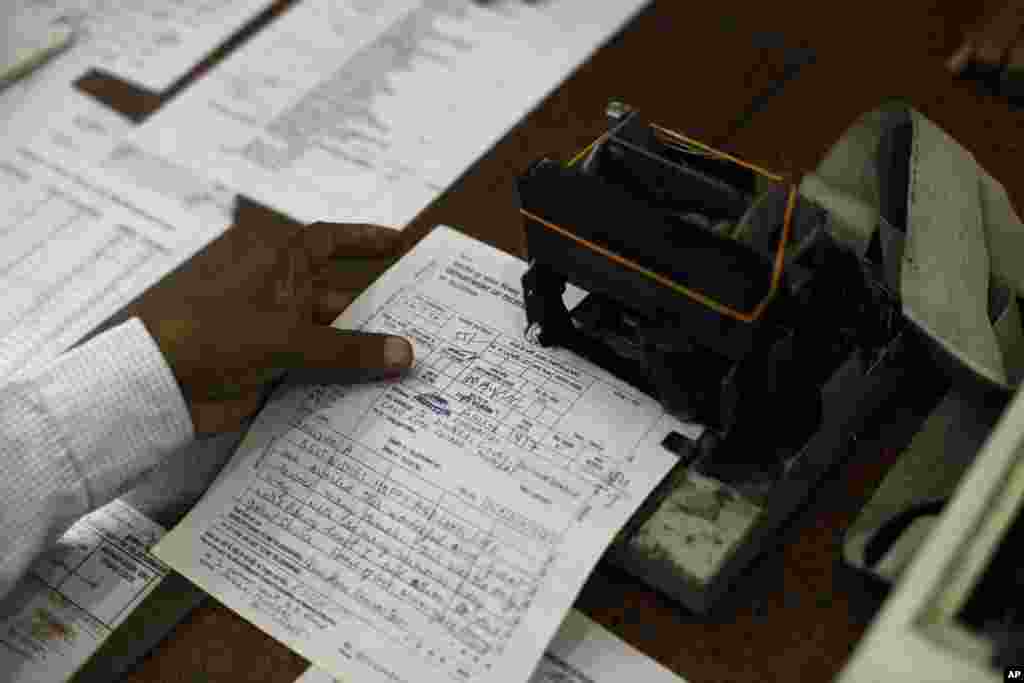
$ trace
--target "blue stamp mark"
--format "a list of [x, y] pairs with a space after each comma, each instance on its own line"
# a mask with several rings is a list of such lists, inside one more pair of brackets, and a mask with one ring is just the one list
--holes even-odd
[[446, 417], [451, 414], [448, 401], [436, 393], [424, 393], [416, 396], [415, 400], [430, 409], [435, 413]]

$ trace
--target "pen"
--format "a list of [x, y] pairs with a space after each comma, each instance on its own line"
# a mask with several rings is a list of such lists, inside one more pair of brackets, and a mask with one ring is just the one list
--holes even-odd
[[49, 35], [49, 39], [46, 44], [33, 50], [28, 54], [17, 59], [0, 74], [0, 89], [4, 88], [21, 78], [69, 46], [73, 40], [74, 34], [73, 30], [66, 27], [53, 29]]

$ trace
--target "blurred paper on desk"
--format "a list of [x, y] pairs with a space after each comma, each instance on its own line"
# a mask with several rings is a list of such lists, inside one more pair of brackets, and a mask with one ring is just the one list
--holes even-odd
[[[572, 609], [563, 622], [528, 683], [686, 683], [683, 679], [627, 644], [580, 612]], [[322, 670], [310, 668], [295, 683], [346, 683], [339, 679], [334, 679]]]
[[151, 91], [164, 91], [270, 4], [270, 0], [180, 0], [174, 3], [163, 0], [144, 0], [126, 3], [97, 0], [14, 0], [13, 5], [8, 1], [8, 7], [0, 11], [11, 26], [24, 27], [46, 26], [72, 28], [88, 55], [88, 67], [101, 69]]
[[514, 0], [482, 4], [464, 0], [392, 0], [374, 3], [352, 0], [307, 0], [296, 5], [143, 124], [138, 139], [143, 147], [230, 185], [239, 192], [300, 221], [368, 222], [401, 228], [422, 211], [592, 53], [647, 3], [643, 0], [554, 0], [535, 4]]
[[[76, 46], [0, 93], [0, 124], [6, 141], [0, 140], [0, 209], [0, 284], [6, 295], [0, 302], [0, 380], [44, 362], [70, 347], [229, 227], [233, 218], [234, 192], [139, 149], [125, 139], [133, 127], [130, 121], [71, 85], [86, 67]], [[97, 226], [113, 215], [122, 217], [122, 238], [107, 244]], [[59, 210], [65, 200], [94, 209], [73, 219]], [[128, 238], [140, 226], [154, 241], [139, 242]], [[73, 220], [75, 225], [61, 225], [60, 220]], [[154, 227], [162, 221], [168, 228]], [[51, 255], [59, 249], [60, 259]]]
[[71, 43], [74, 33], [69, 27], [50, 25], [44, 22], [32, 21], [17, 22], [8, 17], [2, 17], [5, 21], [0, 44], [0, 91], [24, 77], [37, 68], [42, 68], [49, 59], [57, 54]]
[[[75, 88], [73, 82], [88, 70], [92, 56], [89, 40], [81, 41], [0, 93], [0, 126], [5, 134], [0, 146], [0, 289], [6, 293], [0, 302], [0, 379], [31, 370], [72, 346], [231, 225], [235, 194], [200, 176], [140, 150], [125, 139], [133, 127], [131, 121]], [[53, 3], [39, 3], [37, 10], [54, 9]], [[0, 12], [11, 19], [11, 7]]]
[[169, 572], [167, 568], [147, 551], [166, 531], [122, 501], [115, 501], [77, 521], [60, 539], [52, 549], [40, 557], [4, 602], [0, 614], [0, 683], [59, 683], [70, 678]]
[[[334, 324], [338, 327], [404, 335], [413, 344], [416, 361], [411, 373], [399, 380], [358, 385], [296, 386], [281, 389], [261, 413], [207, 495], [153, 552], [231, 609], [332, 675], [362, 683], [407, 681], [411, 683], [525, 683], [588, 576], [618, 530], [678, 460], [660, 442], [673, 430], [697, 437], [701, 428], [672, 419], [656, 401], [568, 351], [542, 348], [526, 338], [520, 279], [527, 264], [448, 228], [438, 227], [358, 298]], [[567, 297], [579, 301], [584, 293], [572, 288]]]
[[5, 294], [0, 300], [0, 381], [30, 371], [66, 350], [221, 233], [222, 226], [205, 222], [167, 198], [134, 185], [70, 155], [64, 157], [56, 150], [27, 145], [0, 147], [0, 290]]
[[[221, 232], [231, 224], [235, 193], [203, 176], [138, 148], [129, 137], [135, 126], [129, 118], [75, 87], [75, 83], [95, 65], [97, 46], [95, 36], [79, 35], [72, 46], [0, 92], [0, 131], [9, 143], [32, 147], [43, 157], [51, 156], [48, 149], [56, 150], [59, 156], [73, 158], [97, 166], [128, 182], [126, 189], [135, 186], [163, 195], [210, 225], [218, 225]], [[69, 12], [70, 2], [23, 2], [0, 10], [0, 15], [8, 20], [10, 31], [17, 31], [16, 20], [46, 30], [47, 26], [64, 26], [53, 18]], [[146, 15], [128, 12], [136, 22], [138, 33], [122, 35], [121, 40], [140, 40], [160, 27], [158, 11], [145, 23]], [[177, 3], [177, 11], [184, 11], [185, 4]], [[34, 7], [35, 15], [27, 12]]]
[[143, 188], [142, 193], [156, 192], [219, 231], [225, 230], [232, 223], [235, 194], [223, 185], [141, 149], [131, 141], [132, 121], [74, 87], [73, 83], [85, 70], [82, 54], [74, 48], [0, 93], [0, 127], [7, 140], [32, 148], [42, 157], [56, 156], [75, 159], [84, 164], [93, 165], [126, 182], [125, 189], [130, 194], [133, 187]]

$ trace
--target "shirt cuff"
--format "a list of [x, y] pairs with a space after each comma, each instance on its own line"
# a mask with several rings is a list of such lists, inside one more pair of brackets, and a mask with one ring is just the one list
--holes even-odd
[[35, 378], [40, 393], [66, 440], [65, 444], [88, 493], [90, 506], [101, 505], [119, 495], [133, 481], [192, 440], [194, 433], [187, 405], [169, 366], [141, 321], [133, 318], [59, 357]]

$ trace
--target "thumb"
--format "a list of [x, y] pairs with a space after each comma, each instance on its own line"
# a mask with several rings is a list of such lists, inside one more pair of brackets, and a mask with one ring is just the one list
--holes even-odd
[[397, 375], [411, 367], [413, 360], [413, 350], [411, 344], [404, 338], [392, 335], [343, 330], [327, 326], [306, 325], [289, 335], [288, 347], [279, 356], [283, 362], [274, 364], [290, 371], [293, 378], [300, 375], [315, 378], [318, 383], [342, 383], [356, 381], [364, 377]]

